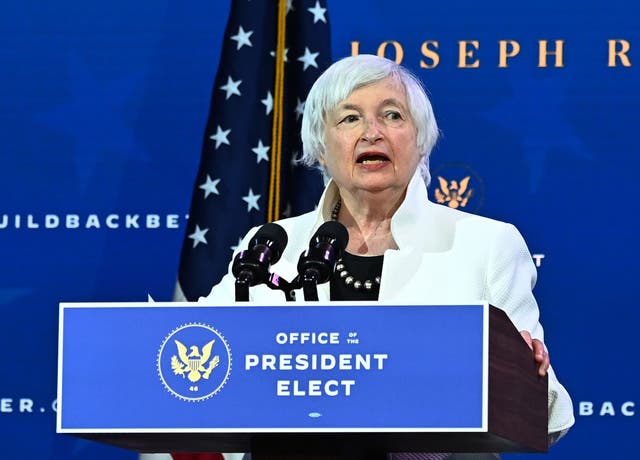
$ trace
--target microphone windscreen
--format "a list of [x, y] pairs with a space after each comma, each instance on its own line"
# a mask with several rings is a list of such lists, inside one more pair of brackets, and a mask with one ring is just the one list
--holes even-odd
[[324, 223], [320, 226], [314, 235], [313, 239], [321, 239], [330, 238], [336, 240], [336, 247], [341, 252], [345, 250], [349, 240], [348, 230], [340, 222], [331, 220]]
[[271, 265], [278, 261], [288, 242], [288, 237], [286, 232], [280, 225], [273, 223], [267, 223], [258, 230], [253, 238], [254, 244], [264, 244], [268, 241], [268, 245], [273, 252], [271, 260]]

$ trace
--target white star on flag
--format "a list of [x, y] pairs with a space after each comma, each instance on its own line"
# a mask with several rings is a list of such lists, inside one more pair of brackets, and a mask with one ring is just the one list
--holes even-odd
[[293, 0], [286, 0], [286, 13], [288, 13], [294, 9], [292, 4]]
[[254, 148], [252, 148], [252, 150], [257, 156], [257, 163], [260, 163], [261, 160], [269, 161], [269, 158], [267, 154], [270, 148], [270, 146], [264, 146], [261, 139], [260, 139], [257, 146]]
[[227, 136], [228, 136], [231, 130], [232, 129], [224, 130], [222, 129], [220, 125], [218, 125], [217, 130], [215, 134], [210, 136], [210, 140], [211, 139], [216, 141], [215, 149], [218, 149], [221, 144], [225, 144], [230, 145], [230, 141], [229, 141]]
[[226, 99], [229, 99], [232, 95], [236, 95], [241, 96], [241, 92], [239, 90], [239, 86], [242, 82], [242, 80], [235, 81], [229, 76], [226, 84], [220, 87], [220, 89], [226, 91]]
[[253, 31], [247, 31], [245, 32], [242, 26], [239, 26], [238, 33], [230, 38], [237, 42], [237, 50], [239, 50], [242, 46], [246, 45], [250, 47], [253, 46], [249, 38], [253, 33]]
[[242, 239], [240, 236], [238, 239], [238, 243], [236, 245], [230, 246], [230, 248], [234, 253], [236, 250], [240, 245], [242, 241]]
[[316, 60], [319, 54], [318, 52], [314, 53], [311, 53], [308, 47], [305, 47], [305, 54], [300, 57], [296, 60], [303, 62], [304, 64], [303, 71], [306, 71], [309, 66], [316, 68], [318, 67]]
[[[285, 63], [288, 62], [288, 48], [285, 48], [284, 53], [284, 61]], [[275, 58], [276, 52], [271, 50], [270, 55]]]
[[210, 230], [208, 228], [202, 229], [197, 225], [193, 234], [188, 235], [188, 239], [189, 238], [193, 240], [193, 248], [194, 248], [200, 243], [208, 244], [207, 243], [207, 241], [204, 235]]
[[200, 189], [204, 190], [205, 193], [204, 198], [206, 199], [209, 195], [213, 193], [214, 194], [219, 195], [219, 190], [218, 192], [217, 186], [220, 181], [219, 177], [213, 181], [209, 175], [207, 175], [206, 180], [207, 181], [199, 186]]
[[251, 209], [260, 210], [258, 203], [258, 199], [262, 196], [260, 195], [255, 195], [252, 190], [251, 188], [250, 188], [247, 196], [242, 197], [242, 200], [246, 202], [247, 204], [247, 212], [251, 211]]
[[306, 9], [314, 15], [314, 24], [319, 21], [326, 23], [326, 18], [325, 16], [326, 8], [321, 8], [319, 1], [316, 1], [315, 6], [311, 8]]
[[304, 111], [304, 109], [305, 101], [301, 101], [298, 97], [297, 99], [297, 102], [295, 110], [297, 120], [303, 115]]
[[269, 91], [266, 97], [266, 98], [261, 100], [261, 103], [265, 105], [266, 109], [266, 115], [270, 114], [273, 108], [273, 97], [270, 91]]

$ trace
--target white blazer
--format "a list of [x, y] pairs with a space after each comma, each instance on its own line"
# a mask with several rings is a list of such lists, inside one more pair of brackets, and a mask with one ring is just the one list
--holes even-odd
[[[518, 330], [528, 330], [532, 336], [544, 342], [543, 329], [539, 321], [539, 310], [532, 292], [536, 279], [536, 271], [531, 256], [521, 235], [513, 225], [455, 210], [429, 202], [425, 183], [417, 171], [409, 185], [405, 199], [392, 218], [391, 231], [398, 248], [385, 251], [379, 296], [380, 300], [400, 303], [447, 304], [483, 300], [505, 311]], [[320, 225], [331, 218], [331, 210], [338, 197], [338, 187], [331, 181], [327, 186], [315, 211], [296, 217], [277, 221], [287, 232], [289, 242], [280, 260], [271, 267], [273, 272], [290, 281], [297, 275], [297, 264], [300, 254], [308, 248], [310, 239]], [[571, 398], [549, 368], [549, 433], [563, 432], [573, 425], [574, 419]], [[234, 301], [235, 283], [230, 264], [228, 273], [203, 301]], [[262, 285], [250, 288], [250, 299], [267, 302], [284, 302], [283, 294]], [[329, 283], [318, 286], [319, 301], [329, 301]], [[245, 249], [258, 228], [254, 228], [245, 237], [237, 250]], [[302, 292], [297, 292], [296, 299], [303, 299]]]

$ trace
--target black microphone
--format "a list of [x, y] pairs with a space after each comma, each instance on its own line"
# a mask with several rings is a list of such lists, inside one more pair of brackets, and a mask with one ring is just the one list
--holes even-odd
[[269, 277], [269, 267], [279, 260], [288, 242], [288, 238], [286, 232], [280, 225], [273, 223], [267, 223], [260, 228], [250, 242], [247, 250], [240, 251], [234, 259], [232, 267], [232, 272], [236, 279], [236, 301], [248, 301], [248, 290], [249, 286], [254, 286], [266, 282]]
[[341, 256], [347, 245], [349, 238], [348, 232], [342, 224], [336, 221], [328, 221], [321, 225], [311, 239], [309, 248], [304, 252], [300, 256], [297, 268], [302, 284], [305, 300], [318, 300], [317, 291], [317, 284], [321, 284], [328, 281], [335, 267], [337, 261]]

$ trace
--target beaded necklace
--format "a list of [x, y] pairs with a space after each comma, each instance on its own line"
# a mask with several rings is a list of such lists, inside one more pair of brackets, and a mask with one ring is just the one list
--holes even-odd
[[[364, 289], [366, 291], [373, 291], [379, 289], [381, 281], [381, 274], [375, 277], [373, 281], [369, 279], [362, 281], [355, 278], [349, 271], [344, 262], [343, 258], [339, 258], [335, 267], [335, 272], [344, 283], [347, 286], [357, 291]], [[338, 217], [341, 206], [341, 198], [339, 197], [331, 213], [331, 219], [338, 222]]]

